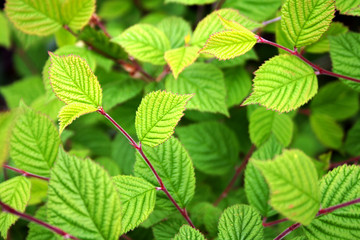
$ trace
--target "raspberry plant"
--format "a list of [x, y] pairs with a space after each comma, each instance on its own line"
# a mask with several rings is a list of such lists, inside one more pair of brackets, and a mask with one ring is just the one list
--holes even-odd
[[[177, 239], [299, 239], [357, 239], [360, 235], [360, 168], [356, 164], [360, 158], [359, 86], [360, 82], [360, 35], [350, 22], [340, 20], [347, 15], [356, 21], [360, 15], [360, 0], [274, 0], [270, 1], [200, 0], [131, 1], [59, 0], [7, 0], [0, 16], [0, 41], [4, 54], [12, 54], [10, 65], [17, 69], [16, 77], [23, 78], [1, 88], [5, 111], [0, 112], [0, 165], [3, 170], [0, 186], [0, 236], [5, 239], [47, 240], [62, 237], [68, 239]], [[12, 75], [2, 69], [1, 74], [10, 79]], [[253, 79], [249, 70], [255, 70]]]

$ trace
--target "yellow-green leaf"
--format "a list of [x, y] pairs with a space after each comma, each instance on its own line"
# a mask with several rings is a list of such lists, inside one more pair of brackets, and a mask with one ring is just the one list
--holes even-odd
[[198, 56], [198, 52], [199, 48], [195, 46], [191, 46], [187, 47], [183, 47], [175, 49], [170, 50], [166, 52], [165, 53], [165, 59], [168, 64], [170, 68], [176, 80], [178, 76], [187, 66], [188, 66], [192, 64], [196, 60]]

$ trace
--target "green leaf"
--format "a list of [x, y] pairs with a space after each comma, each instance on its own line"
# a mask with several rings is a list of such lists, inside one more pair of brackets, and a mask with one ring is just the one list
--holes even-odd
[[195, 229], [188, 225], [183, 225], [180, 229], [178, 234], [174, 237], [174, 240], [190, 240], [188, 239], [195, 240], [205, 240], [205, 237], [198, 231], [200, 230]]
[[335, 4], [337, 9], [339, 10], [341, 14], [357, 16], [360, 16], [360, 1], [358, 0], [336, 0]]
[[254, 29], [262, 25], [249, 19], [239, 14], [239, 12], [233, 9], [220, 9], [222, 10], [217, 10], [213, 12], [200, 21], [195, 30], [193, 35], [191, 39], [191, 44], [196, 46], [203, 47], [210, 35], [220, 31], [225, 30], [218, 15], [222, 16], [225, 19], [236, 22], [240, 24], [245, 28], [250, 29]]
[[89, 21], [91, 17], [95, 10], [95, 0], [65, 0], [62, 4], [61, 10], [61, 14], [63, 19], [63, 24], [65, 24], [72, 29], [78, 30], [85, 26]]
[[292, 44], [296, 47], [300, 47], [308, 45], [317, 41], [327, 30], [334, 16], [335, 10], [335, 6], [333, 1], [323, 0], [314, 0], [310, 1], [306, 0], [287, 0], [283, 6], [281, 12], [282, 17], [281, 22], [282, 27]]
[[[337, 36], [329, 36], [330, 46], [330, 54], [333, 66], [333, 71], [336, 73], [359, 79], [360, 79], [360, 60], [359, 62], [360, 56], [360, 34], [358, 33], [349, 32], [349, 33], [344, 34]], [[343, 82], [355, 90], [360, 92], [360, 83], [355, 82], [343, 79], [341, 79]]]
[[338, 149], [341, 147], [344, 134], [342, 127], [337, 123], [335, 121], [331, 116], [326, 115], [317, 113], [316, 115], [315, 113], [310, 115], [310, 123], [313, 131], [320, 142], [329, 148]]
[[92, 106], [93, 108], [97, 108], [102, 105], [102, 91], [98, 81], [86, 61], [79, 57], [75, 56], [67, 56], [61, 57], [49, 52], [52, 64], [49, 71], [51, 84], [56, 95], [59, 99], [67, 104], [76, 103], [86, 104]]
[[228, 111], [226, 105], [226, 91], [223, 73], [217, 67], [213, 66], [209, 67], [209, 65], [204, 63], [195, 63], [188, 67], [179, 75], [177, 80], [172, 76], [168, 76], [165, 83], [166, 90], [182, 94], [195, 94], [187, 106], [187, 109], [191, 109], [208, 112], [221, 113], [228, 116]]
[[[360, 234], [360, 220], [358, 217], [360, 213], [359, 204], [356, 204], [342, 208], [318, 217], [312, 221], [310, 225], [303, 228], [305, 235], [310, 239], [340, 239], [349, 240], [356, 239]], [[359, 166], [348, 166], [344, 165], [335, 169], [322, 178], [320, 182], [321, 194], [321, 204], [322, 208], [326, 208], [353, 200], [360, 196], [360, 170]]]
[[8, 21], [3, 12], [0, 12], [0, 46], [2, 46], [6, 48], [9, 48], [11, 43], [10, 29]]
[[272, 58], [263, 64], [255, 73], [255, 75], [252, 94], [245, 100], [244, 105], [258, 103], [268, 108], [282, 112], [290, 111], [300, 107], [310, 100], [317, 92], [318, 87], [317, 78], [312, 68], [293, 55], [287, 55], [279, 55]]
[[41, 36], [45, 36], [54, 33], [59, 30], [62, 26], [62, 21], [60, 11], [60, 1], [46, 0], [6, 0], [5, 10], [6, 14], [13, 23], [15, 27], [28, 34], [33, 34]]
[[178, 75], [188, 66], [195, 62], [198, 56], [198, 54], [199, 48], [195, 46], [186, 46], [188, 47], [183, 47], [175, 49], [170, 50], [166, 52], [165, 53], [165, 59], [171, 70], [175, 79], [177, 79]]
[[29, 179], [31, 183], [31, 190], [30, 199], [28, 203], [28, 205], [34, 205], [45, 202], [46, 198], [47, 198], [48, 182], [38, 178], [29, 178]]
[[183, 115], [183, 112], [187, 103], [192, 96], [193, 95], [179, 95], [162, 91], [157, 91], [149, 94], [144, 97], [137, 111], [136, 116], [135, 123], [137, 135], [142, 144], [148, 145], [154, 147], [166, 141], [172, 135], [177, 124]]
[[227, 68], [236, 66], [243, 65], [245, 64], [247, 60], [258, 60], [258, 58], [253, 48], [252, 50], [251, 50], [243, 55], [241, 55], [235, 58], [222, 61], [219, 60], [215, 58], [216, 59], [212, 59], [211, 63], [216, 66], [220, 68]]
[[299, 222], [307, 226], [313, 219], [319, 210], [320, 204], [320, 193], [318, 185], [316, 184], [318, 178], [315, 166], [309, 157], [299, 150], [284, 150], [283, 154], [277, 157], [272, 161], [266, 161], [254, 160], [253, 164], [261, 171], [269, 185], [271, 190], [271, 199], [270, 203], [274, 209], [288, 218], [293, 221]]
[[212, 3], [216, 1], [217, 0], [165, 0], [165, 3], [172, 3], [170, 2], [180, 3], [186, 5], [200, 5]]
[[[188, 204], [194, 195], [195, 187], [195, 183], [194, 170], [189, 155], [181, 144], [176, 138], [172, 137], [164, 143], [154, 148], [146, 146], [142, 147], [144, 152], [163, 181], [168, 190], [180, 207], [183, 208]], [[138, 153], [134, 169], [135, 175], [143, 178], [152, 184], [158, 186], [157, 180], [145, 162]], [[158, 201], [161, 206], [172, 206], [171, 202], [161, 190], [158, 194]]]
[[239, 67], [241, 68], [228, 68], [223, 70], [224, 74], [225, 82], [227, 93], [227, 99], [226, 97], [227, 106], [230, 107], [237, 105], [240, 105], [244, 98], [248, 96], [251, 89], [251, 80], [250, 76], [244, 67]]
[[14, 127], [10, 142], [10, 156], [18, 168], [36, 174], [43, 176], [48, 177], [51, 169], [55, 161], [60, 143], [59, 135], [55, 126], [49, 118], [32, 110], [31, 108], [25, 107], [24, 112], [18, 119]]
[[185, 45], [185, 38], [191, 34], [191, 28], [190, 24], [183, 19], [179, 17], [171, 16], [173, 17], [168, 17], [163, 19], [157, 26], [161, 31], [163, 31], [169, 40], [170, 41], [171, 49], [179, 48]]
[[[19, 176], [1, 183], [0, 186], [1, 191], [0, 192], [0, 200], [6, 204], [20, 212], [24, 212], [27, 204], [30, 198], [30, 191], [31, 185], [27, 178], [23, 176]], [[16, 222], [19, 217], [12, 214], [4, 212], [0, 212], [0, 230], [1, 236], [5, 239], [7, 239], [7, 233], [9, 228]]]
[[256, 146], [260, 146], [270, 138], [273, 134], [279, 142], [285, 147], [289, 145], [291, 141], [293, 133], [294, 125], [290, 117], [284, 114], [280, 114], [262, 107], [257, 109], [251, 113], [249, 121], [250, 121], [249, 127], [250, 139]]
[[318, 113], [327, 115], [331, 117], [336, 120], [343, 120], [348, 118], [356, 114], [359, 108], [359, 97], [357, 93], [351, 89], [340, 82], [333, 82], [326, 85], [320, 89], [318, 94], [314, 98], [311, 102], [311, 109], [312, 113]]
[[136, 159], [135, 158], [135, 154], [136, 150], [129, 144], [128, 145], [128, 140], [121, 134], [117, 134], [114, 140], [112, 141], [111, 146], [111, 156], [120, 168], [122, 173], [125, 174], [129, 175], [133, 173], [133, 167], [135, 163]]
[[181, 228], [184, 224], [184, 219], [174, 218], [159, 223], [152, 227], [154, 238], [157, 240], [166, 240], [173, 239], [176, 234], [178, 233], [180, 227]]
[[189, 152], [190, 155], [193, 160], [196, 169], [210, 175], [222, 175], [227, 173], [233, 169], [235, 164], [238, 159], [239, 147], [238, 141], [234, 133], [223, 124], [216, 122], [204, 122], [190, 125], [183, 127], [179, 127], [176, 131], [181, 141]]
[[281, 154], [283, 147], [281, 143], [277, 140], [275, 135], [271, 135], [268, 140], [261, 145], [251, 156], [251, 158], [259, 160], [268, 160], [272, 159], [277, 155]]
[[[28, 236], [27, 236], [26, 240], [58, 240], [58, 235], [54, 233], [46, 228], [33, 222], [30, 222], [28, 226], [29, 228]], [[47, 206], [43, 206], [38, 209], [34, 217], [45, 222], [47, 222]]]
[[66, 127], [71, 124], [74, 120], [83, 115], [97, 111], [98, 109], [94, 107], [91, 105], [81, 103], [77, 103], [75, 102], [65, 106], [61, 108], [60, 112], [59, 113], [59, 126], [60, 124], [59, 130], [59, 134], [61, 134]]
[[101, 166], [108, 172], [110, 176], [116, 176], [121, 174], [121, 171], [118, 165], [115, 161], [110, 158], [106, 157], [98, 157], [100, 158], [96, 158], [96, 162]]
[[2, 166], [4, 162], [8, 159], [10, 142], [9, 140], [11, 136], [14, 125], [13, 122], [15, 117], [15, 113], [13, 112], [1, 112], [0, 115], [0, 127], [1, 125], [0, 132], [0, 147], [1, 145], [0, 152], [0, 171], [2, 168]]
[[119, 36], [111, 40], [117, 43], [124, 47], [127, 52], [135, 58], [145, 62], [149, 62], [155, 65], [161, 65], [165, 64], [164, 55], [165, 52], [170, 49], [170, 43], [164, 32], [153, 26], [148, 24], [136, 24], [126, 30]]
[[154, 209], [156, 197], [156, 191], [155, 186], [144, 180], [144, 179], [131, 176], [118, 176], [113, 178], [113, 180], [121, 197], [121, 214], [122, 218], [121, 231], [122, 234], [127, 232], [133, 229], [139, 225], [145, 220], [147, 219], [150, 214]]
[[219, 240], [230, 240], [228, 239], [237, 240], [242, 240], [263, 239], [263, 229], [261, 220], [260, 216], [256, 210], [250, 206], [237, 204], [226, 209], [223, 213], [220, 219], [219, 224]]
[[103, 168], [93, 162], [89, 159], [82, 160], [69, 155], [60, 149], [57, 162], [51, 172], [51, 178], [49, 183], [48, 200], [48, 219], [50, 223], [56, 226], [61, 226], [62, 230], [74, 235], [80, 239], [94, 239], [114, 240], [119, 238], [121, 227], [121, 215], [120, 198], [112, 181]]
[[359, 142], [360, 136], [360, 121], [358, 120], [347, 133], [347, 135], [345, 143], [345, 147], [346, 151], [352, 155], [352, 156], [356, 156], [360, 155], [360, 140]]
[[55, 40], [58, 47], [62, 47], [68, 45], [75, 45], [76, 41], [77, 43], [77, 38], [65, 29], [64, 28], [60, 28], [55, 34]]

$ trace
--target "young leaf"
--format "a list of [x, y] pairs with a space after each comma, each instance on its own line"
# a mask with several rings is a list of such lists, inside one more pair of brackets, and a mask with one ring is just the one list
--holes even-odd
[[43, 36], [49, 35], [59, 30], [62, 26], [62, 21], [60, 11], [61, 6], [60, 1], [48, 0], [7, 0], [5, 6], [5, 11], [10, 20], [14, 23], [15, 27], [28, 34], [33, 34]]
[[60, 149], [57, 162], [51, 172], [51, 178], [49, 183], [48, 198], [48, 219], [50, 223], [56, 226], [60, 226], [65, 231], [81, 239], [97, 240], [101, 239], [106, 240], [114, 240], [119, 238], [121, 227], [121, 215], [120, 198], [112, 181], [104, 169], [89, 159], [82, 160], [69, 155]]
[[316, 183], [318, 178], [315, 166], [309, 157], [299, 150], [285, 150], [282, 155], [278, 156], [272, 161], [266, 161], [254, 160], [253, 163], [262, 173], [270, 186], [271, 192], [271, 198], [270, 203], [273, 208], [291, 220], [307, 225], [312, 221], [319, 209], [320, 203], [320, 193], [318, 185]]
[[124, 47], [127, 52], [135, 58], [145, 62], [149, 62], [155, 65], [161, 65], [165, 64], [164, 55], [165, 52], [170, 49], [170, 44], [169, 40], [163, 32], [157, 28], [151, 25], [147, 24], [136, 24], [125, 31], [119, 36], [111, 40], [117, 43]]
[[219, 240], [230, 240], [228, 239], [237, 240], [242, 240], [263, 239], [263, 229], [260, 216], [256, 210], [250, 206], [238, 204], [230, 207], [225, 210], [222, 215], [219, 222]]
[[[164, 184], [181, 208], [184, 208], [190, 201], [194, 195], [195, 187], [195, 183], [194, 170], [189, 155], [181, 144], [176, 138], [172, 137], [160, 146], [153, 148], [146, 146], [143, 147], [144, 152], [162, 179]], [[154, 185], [158, 186], [156, 179], [151, 171], [139, 154], [136, 154], [137, 158], [134, 169], [135, 175], [143, 178]], [[161, 191], [158, 196], [158, 199], [160, 206], [172, 206], [165, 194]]]
[[187, 103], [192, 96], [193, 95], [179, 95], [162, 91], [157, 91], [149, 94], [143, 99], [137, 111], [136, 116], [135, 123], [137, 135], [142, 144], [148, 145], [154, 147], [166, 141], [173, 133], [175, 127], [183, 115], [183, 112]]
[[[356, 239], [360, 234], [360, 221], [359, 216], [360, 212], [359, 203], [336, 210], [334, 212], [322, 215], [313, 220], [311, 224], [303, 228], [305, 235], [310, 239], [340, 239], [349, 240]], [[360, 196], [360, 170], [359, 166], [348, 166], [344, 165], [335, 169], [327, 174], [320, 182], [321, 194], [321, 204], [322, 208], [326, 208], [352, 200]]]
[[333, 1], [323, 0], [287, 0], [283, 6], [281, 13], [282, 17], [281, 22], [282, 27], [288, 38], [295, 47], [300, 47], [308, 45], [317, 41], [328, 28], [334, 16], [335, 10], [335, 6]]
[[85, 26], [89, 21], [91, 17], [95, 10], [95, 0], [64, 0], [62, 4], [61, 10], [61, 14], [63, 19], [63, 23], [72, 29], [78, 30]]
[[165, 86], [166, 90], [183, 94], [195, 94], [187, 106], [187, 109], [193, 109], [201, 111], [220, 113], [228, 116], [228, 111], [226, 105], [226, 92], [224, 78], [221, 70], [214, 66], [209, 67], [209, 65], [204, 63], [195, 63], [188, 67], [179, 75], [177, 80], [170, 76], [166, 79]]
[[195, 240], [205, 240], [204, 236], [197, 230], [193, 228], [188, 225], [183, 225], [180, 229], [178, 234], [174, 237], [174, 240], [190, 240], [188, 239]]
[[234, 169], [234, 165], [238, 158], [239, 148], [239, 143], [234, 133], [223, 124], [216, 122], [201, 122], [203, 123], [194, 124], [178, 128], [176, 132], [192, 158], [196, 169], [210, 175], [220, 175], [228, 173], [230, 170]]
[[[23, 176], [19, 176], [6, 181], [5, 181], [0, 184], [0, 197], [1, 201], [20, 212], [24, 212], [27, 204], [30, 198], [30, 192], [31, 184], [27, 178]], [[8, 230], [16, 221], [19, 217], [9, 213], [4, 212], [0, 212], [0, 233], [3, 238], [7, 239]]]
[[266, 110], [266, 109], [262, 107], [257, 109], [251, 113], [249, 121], [250, 121], [249, 127], [250, 139], [256, 146], [260, 146], [269, 139], [271, 135], [274, 135], [279, 142], [286, 148], [290, 143], [292, 138], [294, 126], [293, 122], [290, 117], [284, 114], [280, 114], [270, 110]]
[[[360, 54], [360, 34], [358, 33], [351, 32], [337, 36], [329, 36], [330, 46], [330, 54], [333, 66], [333, 71], [340, 74], [360, 79], [360, 60], [359, 62]], [[357, 91], [360, 92], [360, 83], [355, 82], [342, 79], [345, 84]], [[350, 62], [352, 64], [346, 64]]]
[[170, 50], [166, 52], [165, 53], [165, 59], [168, 64], [169, 65], [175, 79], [177, 79], [178, 75], [188, 66], [192, 64], [197, 59], [198, 55], [199, 48], [195, 46], [190, 46], [186, 47], [183, 47], [175, 49]]
[[330, 116], [318, 113], [316, 115], [315, 113], [310, 115], [310, 122], [312, 129], [316, 135], [319, 141], [326, 146], [334, 149], [338, 149], [341, 147], [344, 134], [342, 127]]
[[227, 68], [223, 70], [224, 74], [225, 82], [227, 93], [227, 97], [226, 102], [228, 107], [231, 107], [236, 105], [240, 105], [244, 98], [248, 96], [248, 95], [251, 90], [251, 79], [249, 73], [245, 70], [244, 66], [239, 68]]
[[318, 87], [317, 78], [312, 68], [293, 55], [287, 55], [279, 55], [272, 58], [260, 67], [255, 73], [255, 75], [252, 94], [245, 100], [244, 105], [258, 103], [268, 108], [282, 112], [293, 110], [300, 107], [312, 98], [317, 92]]
[[[29, 232], [27, 237], [26, 240], [58, 240], [58, 236], [54, 233], [46, 228], [37, 224], [33, 222], [30, 222], [28, 226], [29, 228]], [[45, 206], [41, 206], [37, 211], [35, 215], [36, 218], [45, 222], [49, 222], [47, 220], [47, 207]]]
[[121, 225], [121, 234], [130, 231], [136, 227], [145, 220], [147, 219], [150, 214], [154, 209], [156, 197], [156, 191], [155, 186], [144, 180], [144, 179], [131, 176], [118, 176], [113, 178], [113, 180], [121, 197], [120, 199], [121, 203], [121, 214], [122, 218]]
[[26, 171], [43, 176], [48, 177], [51, 169], [55, 161], [60, 143], [60, 138], [56, 128], [49, 118], [32, 110], [31, 108], [25, 107], [24, 109], [24, 113], [20, 116], [15, 125], [13, 131], [10, 141], [10, 155], [16, 166], [25, 171]]
[[360, 2], [357, 0], [336, 0], [335, 4], [337, 9], [339, 10], [341, 14], [351, 15], [356, 16], [360, 16]]
[[173, 17], [168, 17], [163, 19], [157, 26], [161, 31], [163, 31], [169, 40], [170, 41], [171, 49], [179, 48], [185, 45], [185, 37], [190, 36], [191, 32], [191, 28], [190, 24], [183, 19], [179, 17], [171, 16]]

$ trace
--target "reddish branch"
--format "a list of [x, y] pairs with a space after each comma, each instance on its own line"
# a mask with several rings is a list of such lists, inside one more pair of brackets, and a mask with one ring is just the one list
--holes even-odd
[[232, 188], [240, 174], [246, 167], [247, 164], [252, 154], [256, 147], [254, 146], [256, 145], [252, 145], [250, 149], [246, 155], [241, 165], [237, 168], [235, 173], [233, 177], [228, 185], [218, 198], [214, 203], [213, 205], [216, 206], [221, 202], [221, 200], [225, 198], [228, 194]]
[[356, 156], [358, 157], [355, 157], [348, 159], [344, 161], [333, 163], [330, 165], [329, 169], [332, 169], [345, 164], [352, 163], [358, 163], [356, 162], [360, 161], [360, 156]]
[[79, 240], [79, 239], [67, 233], [59, 228], [58, 228], [31, 216], [20, 212], [6, 204], [1, 201], [0, 200], [0, 205], [2, 209], [3, 212], [7, 212], [11, 214], [15, 215], [19, 217], [35, 223], [44, 227], [57, 234], [61, 236], [65, 239], [70, 239]]
[[25, 170], [15, 168], [7, 165], [3, 165], [4, 168], [20, 173], [24, 176], [29, 177], [33, 177], [47, 181], [49, 181], [49, 178], [34, 174], [24, 171]]
[[265, 39], [260, 36], [256, 35], [256, 38], [259, 40], [256, 42], [261, 43], [268, 44], [279, 48], [290, 53], [291, 54], [298, 57], [299, 58], [310, 66], [317, 72], [314, 72], [318, 75], [326, 75], [335, 77], [340, 78], [346, 79], [351, 81], [360, 83], [360, 80], [358, 79], [339, 74], [326, 70], [318, 66], [311, 62], [300, 54], [296, 48], [293, 50], [290, 49], [278, 44]]
[[142, 157], [148, 166], [151, 170], [160, 186], [155, 189], [162, 191], [166, 194], [169, 199], [181, 214], [191, 227], [195, 228], [195, 227], [188, 215], [188, 214], [185, 208], [181, 208], [169, 192], [163, 182], [161, 178], [143, 151], [143, 149], [141, 143], [137, 144], [129, 134], [109, 115], [102, 109], [104, 108], [99, 108], [98, 112], [107, 118], [123, 135], [127, 138], [130, 143], [138, 152]]

